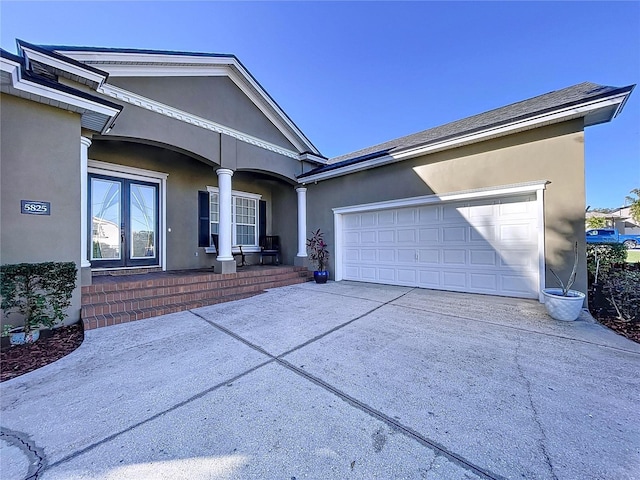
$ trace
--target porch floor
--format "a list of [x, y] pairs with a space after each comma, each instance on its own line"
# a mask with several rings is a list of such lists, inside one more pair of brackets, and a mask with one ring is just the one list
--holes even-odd
[[210, 269], [161, 271], [136, 274], [99, 275], [92, 278], [92, 285], [82, 287], [82, 303], [81, 316], [85, 330], [108, 326], [219, 303], [245, 298], [261, 293], [266, 289], [306, 282], [313, 276], [306, 268], [286, 265], [253, 265], [238, 268], [238, 272], [227, 274], [215, 273]]

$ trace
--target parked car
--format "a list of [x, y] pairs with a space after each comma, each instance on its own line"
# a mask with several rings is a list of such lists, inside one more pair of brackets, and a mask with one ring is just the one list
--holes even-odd
[[591, 229], [586, 231], [586, 243], [623, 243], [627, 248], [632, 249], [640, 246], [640, 235], [626, 235], [620, 234], [616, 229]]

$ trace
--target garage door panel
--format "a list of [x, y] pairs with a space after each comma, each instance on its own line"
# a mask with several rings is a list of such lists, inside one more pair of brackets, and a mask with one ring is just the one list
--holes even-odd
[[416, 255], [416, 250], [414, 249], [399, 249], [397, 250], [398, 254], [398, 259], [397, 257], [398, 262], [415, 263]]
[[419, 222], [423, 224], [432, 222], [440, 220], [441, 214], [440, 216], [441, 206], [429, 206], [427, 207], [420, 207], [418, 210], [418, 218]]
[[442, 229], [442, 238], [445, 243], [450, 242], [466, 242], [467, 236], [466, 234], [467, 230], [467, 226], [457, 226], [455, 227], [446, 227]]
[[440, 263], [440, 249], [418, 249], [418, 259], [419, 263], [436, 264]]
[[519, 296], [521, 295], [523, 296], [527, 294], [531, 290], [531, 286], [529, 278], [523, 275], [502, 275], [501, 278], [502, 284], [501, 286], [503, 291], [510, 292]]
[[535, 195], [521, 195], [513, 198], [496, 198], [453, 203], [400, 208], [344, 215], [343, 230], [343, 278], [348, 279], [449, 290], [533, 298], [538, 296], [538, 209]]
[[442, 286], [446, 288], [464, 289], [467, 287], [466, 276], [466, 272], [444, 271], [442, 273]]
[[439, 241], [440, 235], [439, 236], [440, 228], [419, 228], [419, 234], [418, 239], [420, 244], [427, 243], [435, 243]]
[[528, 241], [532, 240], [534, 232], [532, 226], [526, 223], [521, 223], [519, 224], [513, 224], [501, 225], [499, 228], [499, 237], [500, 241], [510, 242], [517, 241]]
[[470, 266], [490, 266], [494, 267], [498, 265], [497, 252], [490, 250], [470, 250], [469, 260]]
[[438, 288], [441, 286], [440, 279], [440, 271], [436, 270], [419, 270], [418, 276], [419, 280], [419, 285], [428, 288]]
[[378, 278], [380, 281], [387, 282], [394, 282], [396, 279], [396, 269], [394, 268], [378, 268]]
[[377, 214], [375, 213], [366, 213], [361, 215], [360, 221], [360, 225], [363, 227], [367, 227], [376, 226], [377, 222]]
[[406, 284], [415, 285], [417, 278], [416, 269], [397, 269], [397, 275], [398, 281]]
[[397, 235], [398, 243], [416, 243], [417, 234], [416, 229], [399, 229]]
[[[374, 262], [378, 259], [376, 258], [377, 250], [377, 249], [361, 249], [359, 252], [359, 259], [365, 262]], [[358, 258], [355, 256], [349, 256], [348, 258], [347, 256], [347, 261], [352, 260], [357, 260]]]
[[396, 251], [393, 249], [379, 249], [377, 250], [378, 254], [378, 258], [380, 262], [395, 262], [396, 260]]
[[379, 243], [395, 243], [396, 236], [396, 232], [393, 230], [381, 230], [378, 234], [378, 239]]
[[443, 249], [442, 262], [445, 265], [466, 265], [466, 250]]
[[498, 284], [498, 274], [478, 273], [470, 273], [469, 275], [470, 287], [477, 291], [486, 291], [488, 292], [497, 290]]
[[376, 231], [362, 231], [360, 235], [360, 243], [363, 244], [373, 244], [377, 243], [377, 238]]

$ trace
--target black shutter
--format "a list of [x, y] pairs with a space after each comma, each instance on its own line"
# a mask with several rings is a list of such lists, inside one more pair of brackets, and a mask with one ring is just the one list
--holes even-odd
[[210, 204], [209, 192], [205, 191], [199, 191], [198, 194], [198, 247], [210, 247], [210, 216], [209, 212]]
[[258, 231], [259, 235], [259, 238], [266, 236], [266, 227], [267, 223], [266, 214], [267, 209], [266, 208], [266, 201], [260, 199], [259, 204], [259, 227]]

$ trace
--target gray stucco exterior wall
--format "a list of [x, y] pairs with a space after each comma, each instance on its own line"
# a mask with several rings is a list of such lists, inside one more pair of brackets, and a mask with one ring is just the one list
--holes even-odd
[[[74, 262], [80, 271], [80, 143], [81, 131], [79, 115], [7, 95], [1, 95], [0, 122], [2, 127], [0, 131], [0, 210], [2, 226], [0, 234], [0, 264], [45, 262], [49, 261]], [[33, 200], [51, 202], [51, 215], [21, 215], [20, 200]], [[73, 323], [80, 319], [80, 276], [74, 292], [66, 323]], [[14, 323], [13, 315], [9, 320], [3, 319], [3, 323]]]
[[332, 257], [331, 266], [335, 265], [333, 208], [424, 195], [437, 194], [541, 180], [551, 181], [545, 192], [545, 253], [547, 266], [546, 286], [556, 286], [553, 277], [547, 269], [552, 268], [563, 278], [567, 278], [573, 265], [572, 247], [575, 241], [579, 243], [580, 262], [575, 289], [586, 292], [587, 283], [584, 228], [585, 203], [584, 150], [583, 121], [579, 119], [441, 152], [308, 185], [308, 230], [320, 228], [324, 231]]
[[111, 77], [108, 83], [198, 116], [218, 123], [288, 149], [297, 150], [291, 143], [244, 93], [227, 77], [169, 77], [165, 78], [157, 77]]

